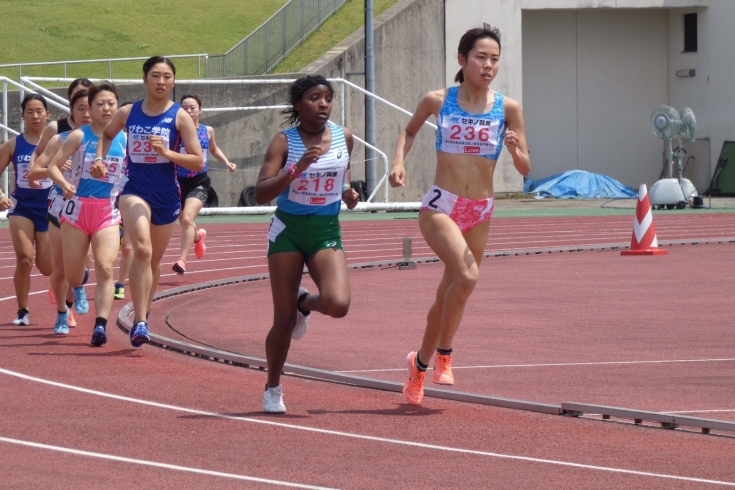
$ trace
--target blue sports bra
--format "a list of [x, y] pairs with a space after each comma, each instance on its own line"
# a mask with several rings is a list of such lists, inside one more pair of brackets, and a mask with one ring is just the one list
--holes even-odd
[[494, 95], [494, 102], [489, 112], [482, 114], [471, 114], [463, 110], [457, 102], [457, 95], [459, 87], [450, 87], [437, 119], [438, 127], [436, 134], [436, 150], [447, 153], [468, 154], [494, 160], [498, 159], [502, 150], [505, 131], [504, 96], [496, 91]]

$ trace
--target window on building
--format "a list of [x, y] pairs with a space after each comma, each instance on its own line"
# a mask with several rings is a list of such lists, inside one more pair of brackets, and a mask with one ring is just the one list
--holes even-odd
[[683, 52], [697, 52], [698, 48], [697, 18], [697, 13], [690, 13], [688, 14], [684, 14], [683, 18], [684, 22], [684, 48]]

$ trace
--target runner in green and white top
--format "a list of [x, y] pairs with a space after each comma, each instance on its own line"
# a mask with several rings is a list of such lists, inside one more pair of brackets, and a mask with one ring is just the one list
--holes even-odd
[[[268, 232], [268, 260], [274, 306], [274, 322], [266, 340], [266, 353], [268, 364], [268, 378], [263, 404], [264, 411], [271, 413], [285, 413], [280, 378], [292, 338], [299, 339], [305, 334], [312, 310], [336, 318], [344, 317], [349, 309], [351, 294], [338, 217], [342, 200], [350, 210], [358, 203], [359, 195], [350, 185], [350, 156], [353, 145], [352, 132], [329, 122], [332, 106], [333, 90], [331, 84], [322, 76], [308, 76], [295, 81], [290, 89], [290, 107], [284, 111], [290, 123], [297, 125], [276, 135], [268, 147], [255, 190], [256, 203], [262, 204], [277, 197], [277, 208]], [[319, 294], [311, 294], [300, 285], [304, 264], [317, 286]]]

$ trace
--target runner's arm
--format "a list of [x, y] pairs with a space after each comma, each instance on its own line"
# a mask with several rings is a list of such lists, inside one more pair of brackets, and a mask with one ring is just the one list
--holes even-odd
[[229, 168], [230, 172], [236, 172], [236, 165], [230, 162], [221, 150], [217, 145], [215, 141], [215, 136], [213, 128], [207, 125], [207, 129], [209, 138], [209, 152], [214, 158], [223, 163]]

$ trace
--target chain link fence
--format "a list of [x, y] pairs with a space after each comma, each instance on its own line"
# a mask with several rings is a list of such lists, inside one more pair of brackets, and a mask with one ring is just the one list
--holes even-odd
[[280, 61], [326, 19], [348, 0], [291, 0], [257, 29], [223, 55], [210, 55], [207, 62], [206, 78], [219, 78], [236, 77], [265, 74]]

